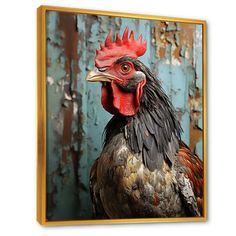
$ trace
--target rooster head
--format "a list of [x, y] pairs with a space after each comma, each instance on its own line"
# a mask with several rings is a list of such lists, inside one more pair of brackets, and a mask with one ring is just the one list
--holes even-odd
[[143, 88], [146, 83], [146, 74], [141, 70], [137, 64], [137, 57], [142, 56], [146, 51], [146, 41], [142, 42], [142, 34], [136, 42], [133, 31], [130, 32], [127, 26], [121, 39], [118, 33], [116, 33], [116, 38], [114, 43], [112, 39], [112, 32], [110, 31], [105, 41], [104, 45], [100, 44], [100, 49], [96, 50], [95, 65], [96, 66], [94, 70], [89, 72], [86, 78], [87, 81], [94, 82], [100, 81], [102, 84], [102, 90], [101, 101], [104, 109], [113, 114], [119, 114], [125, 116], [132, 116], [136, 114], [140, 106], [140, 102], [143, 92]]

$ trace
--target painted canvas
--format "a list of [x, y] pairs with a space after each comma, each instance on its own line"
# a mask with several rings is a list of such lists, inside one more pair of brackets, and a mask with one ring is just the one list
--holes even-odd
[[38, 197], [39, 217], [40, 223], [77, 222], [108, 222], [144, 219], [151, 221], [165, 220], [182, 221], [187, 220], [206, 220], [206, 152], [205, 147], [206, 143], [205, 52], [205, 25], [204, 21], [152, 17], [113, 13], [46, 7], [40, 7], [39, 12], [39, 44], [45, 43], [43, 47], [38, 46], [45, 54], [39, 52], [40, 56], [45, 55], [45, 62], [40, 58], [40, 64], [45, 63], [44, 67], [39, 65], [40, 70], [45, 70], [45, 74], [39, 74], [39, 80], [45, 80], [39, 87], [45, 93], [39, 92], [44, 99], [44, 117], [45, 123], [39, 125], [39, 129], [45, 128], [44, 136], [39, 132], [39, 148], [46, 150], [43, 155], [39, 154], [38, 158], [44, 158], [44, 167], [39, 163], [39, 193]]

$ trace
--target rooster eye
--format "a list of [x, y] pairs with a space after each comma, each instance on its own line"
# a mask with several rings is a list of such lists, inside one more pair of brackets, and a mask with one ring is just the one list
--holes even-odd
[[131, 67], [130, 66], [129, 64], [122, 64], [121, 67], [121, 71], [124, 73], [128, 73], [129, 72]]

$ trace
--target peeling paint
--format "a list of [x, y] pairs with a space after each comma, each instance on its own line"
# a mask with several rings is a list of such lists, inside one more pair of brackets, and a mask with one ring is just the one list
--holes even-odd
[[49, 85], [53, 85], [54, 81], [53, 77], [49, 76], [47, 76], [47, 83], [48, 81]]

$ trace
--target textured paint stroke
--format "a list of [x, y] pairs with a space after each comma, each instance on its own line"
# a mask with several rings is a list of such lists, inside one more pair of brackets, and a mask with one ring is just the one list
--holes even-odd
[[183, 130], [182, 138], [202, 159], [202, 33], [202, 27], [198, 25], [133, 19], [70, 13], [58, 13], [53, 11], [47, 13], [47, 220], [91, 219], [92, 211], [89, 190], [89, 175], [91, 166], [102, 150], [102, 136], [103, 130], [111, 115], [102, 108], [100, 100], [100, 84], [88, 84], [85, 80], [87, 72], [94, 68], [94, 61], [95, 51], [105, 39], [110, 29], [122, 34], [126, 26], [135, 31], [136, 37], [141, 33], [147, 41], [147, 53], [140, 58], [153, 72], [161, 82], [164, 89], [172, 101], [178, 113]]

